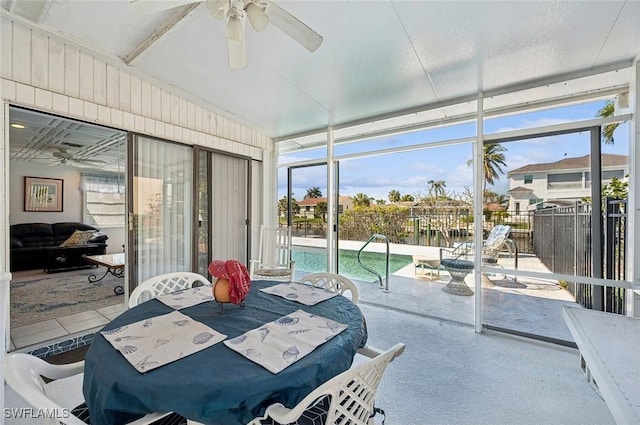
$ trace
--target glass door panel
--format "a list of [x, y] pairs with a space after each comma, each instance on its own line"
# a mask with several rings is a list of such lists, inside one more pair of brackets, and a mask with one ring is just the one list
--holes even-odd
[[295, 262], [296, 276], [302, 276], [311, 273], [328, 271], [327, 256], [327, 223], [328, 215], [327, 164], [323, 164], [294, 167], [288, 167], [287, 186], [279, 185], [278, 218], [279, 226], [292, 225], [293, 245], [293, 251], [292, 255]]
[[131, 241], [129, 257], [134, 271], [134, 286], [152, 276], [170, 272], [191, 270], [193, 214], [193, 152], [191, 147], [149, 138], [139, 135], [134, 137], [132, 165], [132, 192], [130, 232]]
[[[564, 343], [573, 341], [562, 317], [562, 306], [580, 304], [588, 308], [617, 310], [624, 304], [616, 290], [597, 285], [579, 283], [556, 275], [601, 278], [617, 278], [615, 266], [623, 261], [624, 241], [624, 205], [621, 210], [618, 203], [608, 203], [603, 197], [617, 180], [621, 185], [628, 173], [628, 152], [626, 147], [601, 144], [598, 127], [588, 131], [560, 134], [545, 134], [538, 137], [502, 143], [508, 179], [508, 198], [500, 198], [490, 185], [484, 194], [485, 215], [483, 228], [486, 234], [498, 226], [508, 226], [510, 244], [501, 244], [493, 262], [483, 261], [483, 267], [494, 268], [483, 273], [483, 321], [485, 326], [523, 335]], [[611, 221], [607, 217], [606, 208], [611, 207]], [[499, 204], [501, 208], [487, 208]]]

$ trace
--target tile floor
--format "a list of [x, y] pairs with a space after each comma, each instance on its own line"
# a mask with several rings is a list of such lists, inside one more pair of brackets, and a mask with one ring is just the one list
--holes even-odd
[[17, 350], [24, 351], [31, 347], [36, 347], [41, 345], [45, 342], [50, 342], [66, 338], [73, 335], [90, 333], [102, 327], [126, 309], [126, 305], [122, 303], [94, 310], [74, 314], [18, 327], [11, 328], [10, 335], [10, 351]]

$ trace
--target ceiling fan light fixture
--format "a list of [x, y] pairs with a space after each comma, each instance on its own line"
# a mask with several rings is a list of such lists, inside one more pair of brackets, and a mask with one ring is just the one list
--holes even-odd
[[265, 29], [269, 23], [269, 19], [264, 10], [259, 6], [253, 2], [249, 2], [245, 7], [245, 11], [249, 19], [250, 23], [252, 27], [255, 31], [261, 31]]
[[228, 20], [225, 32], [227, 39], [242, 42], [245, 40], [244, 32], [243, 23], [242, 19], [235, 14], [230, 14]]

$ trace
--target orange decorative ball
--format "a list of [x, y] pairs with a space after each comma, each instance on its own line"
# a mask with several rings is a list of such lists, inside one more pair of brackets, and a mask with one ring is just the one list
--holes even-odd
[[230, 283], [228, 279], [222, 278], [218, 278], [215, 282], [213, 286], [213, 295], [216, 302], [221, 303], [230, 303]]

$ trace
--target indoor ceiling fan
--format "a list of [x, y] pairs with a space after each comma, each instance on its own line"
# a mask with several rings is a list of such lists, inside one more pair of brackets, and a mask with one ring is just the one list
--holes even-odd
[[[87, 166], [100, 164], [104, 164], [106, 161], [95, 159], [89, 159], [77, 158], [70, 152], [66, 148], [56, 147], [52, 154], [53, 158], [57, 159], [58, 163], [64, 165], [68, 164], [87, 165]], [[32, 158], [35, 159], [52, 159], [49, 157], [43, 157], [41, 158]]]
[[130, 4], [143, 13], [153, 13], [189, 4], [205, 2], [210, 14], [217, 19], [226, 19], [226, 25], [225, 34], [227, 38], [229, 64], [231, 68], [237, 69], [246, 67], [247, 63], [245, 32], [245, 19], [247, 17], [254, 31], [262, 31], [270, 23], [311, 52], [316, 51], [324, 39], [308, 26], [291, 14], [270, 1], [266, 0], [170, 0], [166, 1], [150, 0], [130, 0]]

